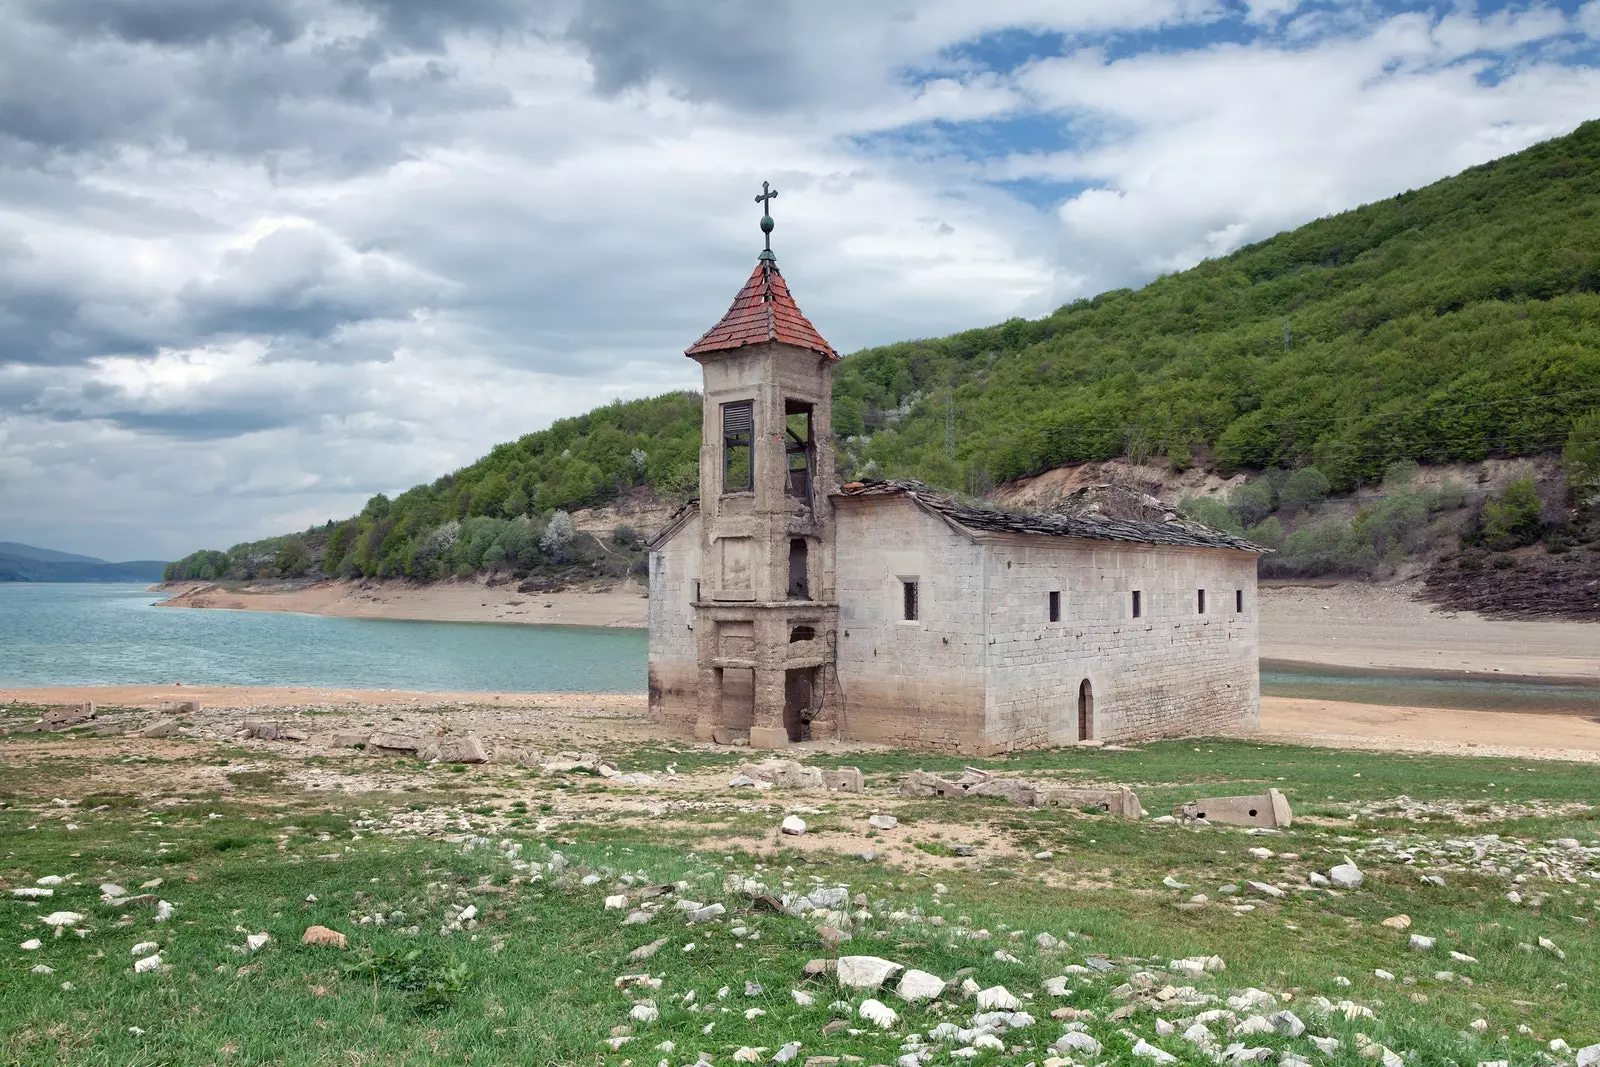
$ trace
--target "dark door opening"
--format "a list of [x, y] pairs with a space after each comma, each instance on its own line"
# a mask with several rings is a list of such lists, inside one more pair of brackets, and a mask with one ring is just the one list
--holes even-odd
[[810, 600], [808, 580], [808, 541], [804, 538], [794, 538], [790, 540], [789, 557], [789, 572], [787, 598]]
[[1080, 684], [1078, 694], [1078, 740], [1083, 741], [1091, 740], [1093, 736], [1093, 697], [1091, 684], [1088, 679], [1083, 679]]
[[784, 724], [789, 740], [795, 742], [810, 740], [815, 693], [814, 688], [816, 668], [789, 669], [785, 673], [785, 691]]

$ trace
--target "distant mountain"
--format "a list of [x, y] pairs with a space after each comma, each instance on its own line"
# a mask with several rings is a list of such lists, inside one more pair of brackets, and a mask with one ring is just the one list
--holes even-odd
[[70, 563], [101, 564], [109, 562], [99, 558], [62, 552], [15, 542], [0, 541], [0, 556], [9, 556], [32, 561]]
[[13, 542], [0, 542], [0, 582], [126, 582], [153, 583], [161, 580], [166, 561], [143, 561], [109, 562], [97, 558], [66, 553]]

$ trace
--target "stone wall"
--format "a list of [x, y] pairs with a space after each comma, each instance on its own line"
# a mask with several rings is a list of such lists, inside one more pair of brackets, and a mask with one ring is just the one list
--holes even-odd
[[649, 555], [648, 657], [649, 705], [655, 719], [686, 729], [694, 724], [697, 706], [697, 677], [694, 588], [701, 575], [701, 544], [699, 516], [694, 517]]
[[[1091, 738], [1106, 741], [1208, 731], [1259, 723], [1256, 556], [1241, 552], [1005, 535], [983, 535], [987, 644], [987, 734], [994, 748], [1039, 748], [1077, 741], [1079, 685], [1088, 679], [1092, 701]], [[1049, 622], [1049, 592], [1060, 592], [1060, 621]], [[1132, 616], [1132, 593], [1139, 590], [1141, 616]], [[1206, 590], [1206, 613], [1198, 612], [1199, 589]], [[1242, 593], [1243, 611], [1236, 611], [1236, 593]]]
[[[903, 498], [838, 498], [835, 502], [838, 607], [837, 690], [843, 695], [839, 731], [843, 738], [978, 754], [984, 752], [984, 710], [983, 579], [981, 551], [973, 539]], [[902, 577], [918, 581], [918, 620], [903, 621]]]

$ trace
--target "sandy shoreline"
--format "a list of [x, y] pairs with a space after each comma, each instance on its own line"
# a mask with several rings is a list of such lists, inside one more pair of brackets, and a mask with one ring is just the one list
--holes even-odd
[[354, 618], [640, 628], [646, 627], [648, 607], [643, 587], [632, 584], [605, 592], [518, 593], [515, 583], [490, 586], [475, 580], [449, 580], [426, 586], [384, 581], [328, 581], [301, 588], [286, 589], [269, 585], [232, 590], [205, 583], [176, 583], [152, 588], [172, 594], [161, 606], [173, 607], [290, 612]]

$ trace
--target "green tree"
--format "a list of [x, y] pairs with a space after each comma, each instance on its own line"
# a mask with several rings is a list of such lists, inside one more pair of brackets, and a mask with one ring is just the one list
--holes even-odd
[[1542, 507], [1533, 477], [1528, 475], [1509, 484], [1499, 496], [1485, 502], [1481, 522], [1483, 540], [1488, 547], [1499, 552], [1534, 543], [1542, 535], [1541, 511]]
[[1305, 466], [1290, 473], [1283, 481], [1279, 494], [1281, 507], [1291, 514], [1312, 508], [1325, 500], [1331, 488], [1330, 482], [1316, 466]]
[[1581, 501], [1600, 503], [1600, 406], [1591, 409], [1575, 420], [1569, 432], [1562, 455], [1565, 472], [1569, 483]]
[[300, 540], [293, 538], [285, 538], [280, 545], [274, 559], [274, 568], [279, 577], [300, 577], [311, 567], [312, 559], [310, 552]]

